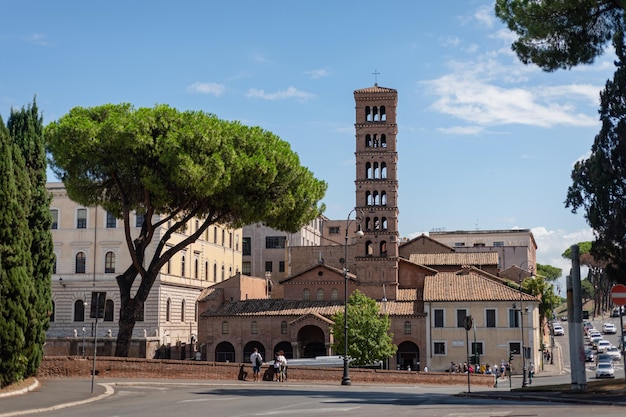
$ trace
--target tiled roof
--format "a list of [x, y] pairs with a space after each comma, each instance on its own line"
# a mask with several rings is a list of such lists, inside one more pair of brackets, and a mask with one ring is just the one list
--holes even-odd
[[197, 301], [201, 302], [220, 298], [223, 296], [223, 289], [221, 288], [208, 287], [203, 290], [199, 296], [197, 300]]
[[397, 90], [389, 88], [383, 87], [378, 86], [378, 84], [375, 84], [374, 86], [356, 90], [355, 89], [354, 94], [367, 93], [395, 93], [398, 91]]
[[[440, 301], [444, 302], [457, 301], [515, 301], [520, 300], [520, 292], [516, 289], [510, 287], [506, 285], [498, 278], [482, 272], [476, 269], [471, 269], [466, 273], [441, 272], [434, 276], [425, 277], [424, 302]], [[525, 293], [521, 293], [522, 301], [537, 301], [539, 300], [535, 297]]]
[[465, 265], [474, 265], [478, 266], [483, 265], [498, 265], [498, 252], [463, 252], [461, 253], [452, 253], [412, 254], [409, 256], [409, 260], [417, 264], [426, 265], [456, 265], [460, 266]]
[[[227, 302], [217, 311], [202, 313], [201, 317], [241, 317], [264, 316], [289, 316], [298, 317], [304, 315], [318, 315], [323, 317], [330, 318], [336, 311], [343, 311], [344, 307], [343, 301], [306, 301], [269, 299], [267, 300], [250, 300], [234, 302]], [[424, 315], [419, 306], [422, 304], [414, 301], [388, 301], [386, 302], [378, 301], [377, 304], [381, 312], [394, 316]]]

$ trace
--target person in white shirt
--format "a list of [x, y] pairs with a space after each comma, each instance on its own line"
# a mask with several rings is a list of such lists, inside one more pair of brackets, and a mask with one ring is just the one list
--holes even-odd
[[263, 360], [262, 355], [258, 352], [258, 348], [254, 347], [253, 352], [250, 356], [250, 361], [252, 365], [253, 369], [253, 378], [254, 382], [259, 382], [259, 378], [261, 366], [263, 362]]

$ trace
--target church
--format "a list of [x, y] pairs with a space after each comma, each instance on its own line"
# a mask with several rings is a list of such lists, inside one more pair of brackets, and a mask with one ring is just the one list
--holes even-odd
[[[384, 365], [392, 369], [400, 369], [445, 371], [451, 362], [465, 362], [470, 353], [480, 355], [481, 362], [496, 363], [512, 354], [526, 353], [529, 360], [539, 359], [538, 349], [540, 345], [538, 299], [520, 291], [508, 280], [497, 276], [502, 267], [497, 250], [462, 251], [424, 235], [402, 243], [399, 235], [397, 126], [396, 117], [398, 95], [397, 90], [376, 85], [355, 91], [355, 206], [345, 221], [332, 221], [334, 236], [345, 236], [345, 243], [315, 246], [286, 246], [284, 255], [291, 274], [279, 281], [270, 283], [267, 277], [252, 277], [239, 274], [205, 289], [198, 299], [198, 346], [203, 360], [246, 363], [255, 347], [267, 361], [281, 349], [289, 360], [341, 354], [332, 350], [333, 337], [331, 330], [333, 313], [343, 310], [346, 297], [357, 289], [376, 301], [381, 313], [390, 315], [394, 345], [398, 346], [397, 354]], [[466, 316], [473, 316], [475, 325], [471, 350], [466, 344], [467, 335], [464, 324]], [[533, 262], [536, 247], [531, 247], [523, 261], [530, 267], [529, 257]]]

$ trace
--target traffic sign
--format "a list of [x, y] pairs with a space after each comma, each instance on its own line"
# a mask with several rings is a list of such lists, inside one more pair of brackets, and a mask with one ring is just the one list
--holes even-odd
[[611, 296], [613, 303], [617, 305], [622, 306], [626, 305], [626, 285], [621, 284], [617, 284], [612, 287], [611, 292]]

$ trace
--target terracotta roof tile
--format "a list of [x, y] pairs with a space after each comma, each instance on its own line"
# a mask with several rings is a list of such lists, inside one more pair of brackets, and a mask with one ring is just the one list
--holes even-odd
[[395, 93], [398, 91], [396, 90], [391, 88], [381, 87], [377, 85], [379, 84], [375, 84], [374, 86], [356, 90], [355, 89], [354, 94], [358, 94], [377, 93]]
[[[516, 301], [520, 299], [520, 292], [516, 289], [510, 287], [504, 284], [499, 278], [472, 268], [468, 273], [463, 274], [448, 272], [441, 272], [434, 276], [425, 277], [424, 302], [441, 301]], [[535, 297], [522, 292], [522, 301], [540, 301]]]
[[417, 264], [426, 265], [478, 265], [498, 265], [498, 252], [478, 252], [474, 253], [470, 252], [462, 252], [460, 253], [452, 253], [412, 254], [409, 256], [409, 260]]

